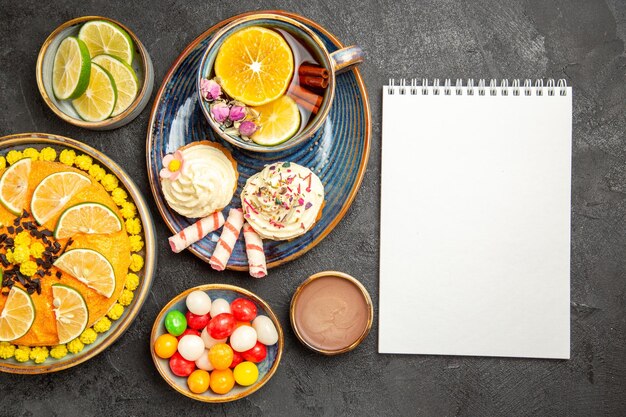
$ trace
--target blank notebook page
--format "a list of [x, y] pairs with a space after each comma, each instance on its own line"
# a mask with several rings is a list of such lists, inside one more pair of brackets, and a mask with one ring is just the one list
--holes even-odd
[[380, 276], [379, 353], [397, 353], [554, 358], [570, 358], [569, 282], [570, 272], [570, 225], [572, 93], [570, 87], [548, 88], [533, 87], [515, 96], [512, 88], [485, 89], [485, 95], [468, 94], [468, 89], [452, 87], [450, 95], [445, 95], [443, 87], [411, 90], [408, 86], [403, 96], [396, 86], [392, 95], [385, 86], [383, 96]]

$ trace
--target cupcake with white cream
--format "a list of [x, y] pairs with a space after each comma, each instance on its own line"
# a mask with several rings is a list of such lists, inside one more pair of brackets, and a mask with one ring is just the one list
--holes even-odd
[[173, 154], [166, 155], [163, 160], [163, 168], [160, 173], [162, 190], [165, 198], [169, 206], [180, 215], [190, 218], [203, 218], [227, 206], [230, 202], [237, 187], [238, 174], [236, 161], [232, 157], [228, 150], [216, 143], [207, 141], [199, 141], [181, 148]]
[[286, 162], [279, 162], [265, 166], [263, 170], [249, 178], [241, 193], [242, 206], [245, 219], [256, 232], [264, 239], [279, 240], [288, 240], [302, 235], [309, 231], [321, 214], [324, 201], [324, 187], [320, 179], [309, 169], [294, 163]]

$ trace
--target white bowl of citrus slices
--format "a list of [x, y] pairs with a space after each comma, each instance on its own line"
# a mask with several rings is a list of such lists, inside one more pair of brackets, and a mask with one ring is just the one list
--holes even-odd
[[128, 123], [140, 114], [149, 101], [154, 82], [154, 73], [151, 59], [146, 49], [133, 32], [117, 21], [99, 16], [85, 16], [68, 21], [53, 31], [43, 44], [37, 60], [37, 81], [39, 90], [45, 102], [56, 115], [69, 123], [89, 129], [98, 130], [106, 130], [118, 128]]
[[104, 155], [80, 142], [54, 135], [31, 133], [0, 137], [0, 367], [0, 371], [18, 373], [40, 373], [56, 371], [76, 365], [96, 355], [116, 340], [128, 327], [140, 309], [150, 288], [155, 266], [155, 250], [154, 227], [145, 202], [133, 182], [116, 164]]

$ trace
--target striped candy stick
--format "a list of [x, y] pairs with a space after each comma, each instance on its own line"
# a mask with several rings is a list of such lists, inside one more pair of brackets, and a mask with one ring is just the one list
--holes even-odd
[[248, 223], [245, 223], [243, 227], [247, 258], [248, 258], [249, 270], [250, 275], [255, 278], [264, 278], [267, 274], [266, 260], [263, 247], [263, 243], [260, 237]]
[[243, 213], [241, 209], [231, 209], [224, 224], [221, 235], [213, 253], [209, 261], [211, 267], [216, 270], [220, 271], [224, 270], [231, 255], [235, 244], [238, 238], [244, 222]]
[[178, 233], [172, 236], [168, 239], [173, 252], [178, 253], [205, 237], [209, 233], [218, 229], [224, 224], [224, 217], [221, 211], [217, 211], [207, 217], [200, 219], [195, 223], [187, 227]]

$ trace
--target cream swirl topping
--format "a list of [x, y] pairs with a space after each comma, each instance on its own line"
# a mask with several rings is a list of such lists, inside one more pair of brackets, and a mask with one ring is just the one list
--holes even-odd
[[242, 191], [241, 198], [244, 215], [247, 221], [262, 238], [274, 240], [289, 240], [305, 233], [314, 225], [324, 200], [324, 188], [319, 178], [307, 168], [294, 163], [286, 162], [279, 162], [267, 166], [261, 171], [248, 179]]
[[231, 200], [235, 190], [237, 179], [237, 174], [230, 160], [221, 150], [209, 145], [199, 143], [181, 150], [183, 155], [183, 164], [181, 173], [173, 180], [162, 178], [162, 189], [166, 200], [171, 208], [183, 216], [190, 218], [198, 218], [205, 217], [227, 206]]

